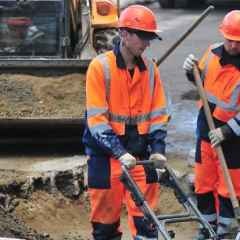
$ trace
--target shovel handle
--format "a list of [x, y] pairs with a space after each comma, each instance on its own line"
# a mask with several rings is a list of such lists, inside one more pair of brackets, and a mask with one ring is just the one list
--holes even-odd
[[198, 26], [201, 22], [214, 8], [214, 6], [210, 5], [209, 7], [205, 9], [202, 13], [193, 23], [185, 33], [171, 46], [159, 60], [157, 60], [156, 65], [158, 66], [169, 56], [182, 41]]

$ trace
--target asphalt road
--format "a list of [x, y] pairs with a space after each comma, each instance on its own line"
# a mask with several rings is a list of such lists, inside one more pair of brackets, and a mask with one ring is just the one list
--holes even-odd
[[[189, 53], [193, 53], [199, 59], [205, 50], [210, 44], [223, 41], [218, 29], [219, 24], [227, 12], [233, 9], [240, 9], [239, 5], [226, 6], [217, 6], [179, 46], [169, 56], [160, 66], [161, 77], [164, 83], [169, 99], [169, 108], [172, 114], [172, 118], [169, 125], [167, 144], [167, 152], [176, 154], [181, 156], [186, 159], [190, 150], [194, 148], [195, 136], [195, 129], [197, 113], [196, 103], [194, 99], [192, 101], [194, 86], [186, 80], [185, 74], [182, 68], [184, 60], [187, 57]], [[148, 5], [156, 14], [159, 27], [162, 31], [161, 35], [163, 39], [162, 41], [154, 41], [151, 46], [146, 52], [147, 55], [153, 57], [151, 58], [159, 59], [188, 29], [204, 10], [208, 6], [201, 6], [195, 9], [161, 9], [158, 4], [158, 2]], [[191, 100], [187, 99], [183, 96], [190, 96]]]

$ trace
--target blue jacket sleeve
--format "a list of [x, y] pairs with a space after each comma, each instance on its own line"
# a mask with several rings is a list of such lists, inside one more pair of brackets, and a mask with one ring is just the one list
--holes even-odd
[[165, 154], [165, 150], [166, 146], [165, 139], [167, 135], [167, 131], [161, 130], [157, 130], [149, 134], [148, 139], [149, 144], [151, 148], [151, 154], [154, 153], [158, 153]]
[[117, 136], [113, 131], [108, 129], [108, 130], [103, 131], [101, 134], [95, 134], [91, 136], [96, 140], [96, 141], [102, 149], [103, 149], [111, 155], [116, 158], [118, 158], [127, 152], [124, 148], [120, 142], [119, 138]]

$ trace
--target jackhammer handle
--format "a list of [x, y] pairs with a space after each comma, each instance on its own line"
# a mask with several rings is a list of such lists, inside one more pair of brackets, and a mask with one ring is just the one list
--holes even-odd
[[155, 161], [149, 160], [139, 160], [141, 161], [137, 161], [136, 164], [137, 165], [150, 165], [155, 164]]
[[186, 202], [188, 200], [188, 196], [184, 191], [181, 186], [175, 174], [172, 169], [168, 166], [166, 164], [165, 169], [167, 172], [169, 176], [170, 180], [170, 181], [173, 185], [174, 190], [175, 188], [176, 193], [180, 195], [181, 196], [181, 200], [184, 202]]
[[[174, 192], [180, 197], [177, 197], [180, 203], [187, 204], [188, 204], [197, 217], [200, 221], [204, 228], [207, 229], [210, 235], [211, 239], [213, 239], [215, 237], [215, 233], [210, 225], [203, 217], [191, 199], [192, 198], [188, 195], [190, 194], [185, 193], [177, 177], [171, 167], [166, 164], [166, 165], [163, 170], [165, 170], [166, 171], [162, 173], [164, 174], [165, 172], [167, 177], [168, 178], [172, 188], [176, 191]], [[143, 161], [137, 161], [137, 165], [147, 165], [152, 164], [153, 166], [157, 165], [155, 161], [145, 160], [141, 160]]]
[[[182, 202], [186, 202], [188, 198], [187, 194], [183, 191], [181, 186], [175, 174], [171, 168], [166, 164], [166, 165], [163, 169], [163, 175], [165, 171], [166, 172], [169, 179], [169, 177], [171, 178], [170, 181], [173, 186], [172, 186], [176, 191], [176, 192], [180, 197], [181, 195], [181, 200]], [[143, 160], [141, 161], [137, 161], [137, 165], [149, 165], [150, 167], [152, 166], [154, 168], [158, 168], [158, 162], [156, 161], [147, 160]]]
[[214, 8], [215, 7], [211, 5], [206, 9], [204, 11], [195, 21], [183, 35], [171, 46], [159, 60], [157, 60], [156, 65], [159, 66], [175, 49], [194, 29], [198, 26], [201, 22]]
[[209, 232], [211, 239], [214, 238], [215, 240], [216, 235], [214, 231], [211, 226], [202, 215], [198, 209], [193, 202], [189, 194], [186, 194], [183, 189], [177, 177], [174, 172], [170, 167], [166, 165], [165, 168], [165, 169], [169, 176], [170, 181], [173, 185], [173, 187], [180, 196], [181, 196], [183, 203], [188, 203], [192, 210], [200, 221], [204, 228]]
[[[224, 176], [224, 179], [228, 189], [232, 205], [234, 210], [235, 217], [239, 222], [240, 218], [240, 211], [239, 204], [233, 185], [228, 169], [224, 155], [221, 145], [215, 147], [223, 172]], [[194, 74], [194, 76], [195, 82], [200, 96], [203, 104], [204, 111], [210, 130], [211, 130], [215, 129], [215, 125], [213, 120], [205, 91], [203, 87], [200, 75], [198, 68], [195, 63], [193, 74]]]

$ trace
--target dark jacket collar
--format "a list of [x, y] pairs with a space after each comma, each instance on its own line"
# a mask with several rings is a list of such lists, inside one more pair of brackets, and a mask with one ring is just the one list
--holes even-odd
[[[120, 42], [118, 42], [115, 46], [113, 51], [116, 56], [116, 61], [118, 68], [125, 69], [126, 69], [126, 65], [123, 58], [121, 53], [120, 50]], [[140, 71], [141, 72], [146, 70], [146, 66], [142, 58], [143, 57], [136, 57], [135, 60], [135, 62], [138, 67]]]
[[240, 69], [240, 55], [234, 56], [229, 55], [224, 48], [224, 45], [222, 44], [212, 49], [212, 52], [218, 56], [219, 56], [220, 60], [219, 60], [221, 65], [223, 66], [229, 64], [233, 65], [239, 69]]

